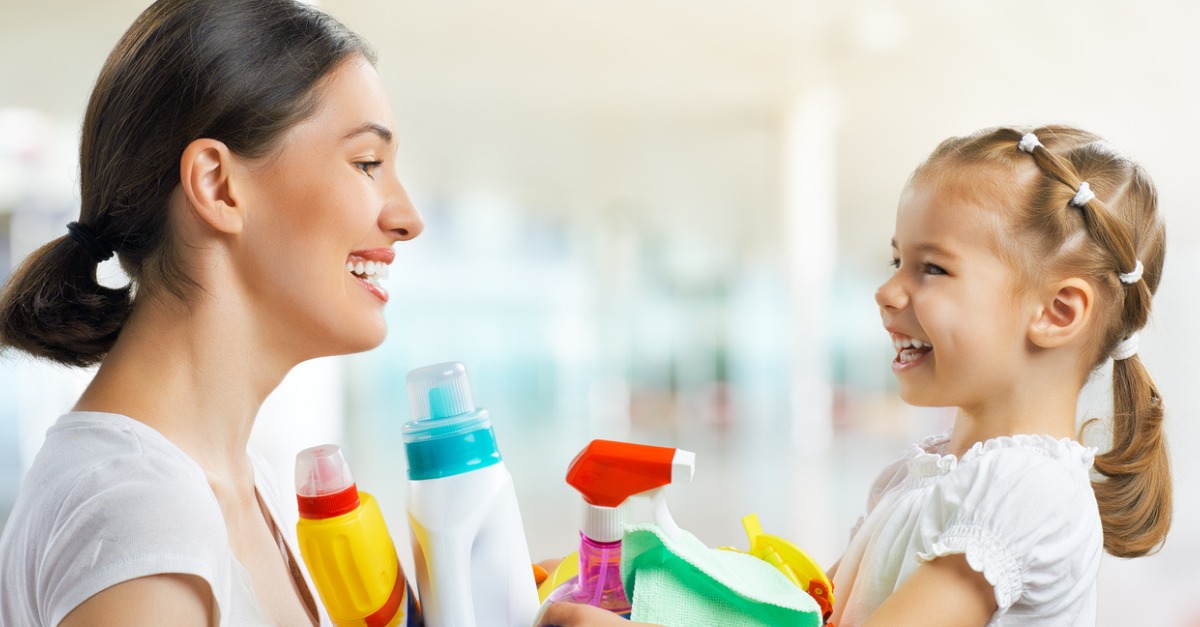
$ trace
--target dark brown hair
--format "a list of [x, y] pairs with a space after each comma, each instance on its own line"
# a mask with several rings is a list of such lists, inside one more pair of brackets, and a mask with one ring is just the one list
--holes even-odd
[[[1005, 219], [1013, 231], [1005, 252], [1028, 281], [1057, 276], [1079, 276], [1090, 282], [1097, 294], [1097, 331], [1094, 335], [1089, 370], [1102, 368], [1117, 345], [1144, 327], [1149, 319], [1151, 300], [1160, 283], [1165, 255], [1165, 227], [1158, 212], [1156, 188], [1143, 168], [1092, 133], [1065, 126], [1049, 126], [1033, 129], [996, 128], [943, 141], [913, 177], [937, 176], [955, 165], [994, 167], [1007, 175], [1000, 183], [1014, 200]], [[1161, 395], [1137, 355], [1113, 362], [1113, 439], [1111, 449], [1095, 458], [1095, 469], [1101, 478], [1092, 482], [1103, 523], [1105, 550], [1118, 557], [1136, 557], [1156, 550], [1166, 538], [1172, 516], [1172, 490], [1167, 447], [1162, 426], [1164, 411]], [[1085, 181], [1096, 197], [1080, 206], [1071, 202]], [[1125, 284], [1119, 275], [1132, 272], [1140, 261], [1145, 269], [1140, 280]], [[1018, 147], [1028, 131], [1041, 142], [1024, 151]]]
[[366, 43], [330, 16], [295, 0], [158, 0], [138, 17], [105, 61], [90, 98], [83, 123], [80, 156], [81, 204], [79, 221], [105, 247], [114, 250], [132, 283], [116, 290], [97, 284], [97, 263], [88, 249], [66, 234], [42, 246], [19, 265], [0, 294], [0, 348], [14, 347], [34, 356], [80, 367], [97, 363], [112, 347], [130, 310], [134, 291], [167, 291], [184, 300], [196, 287], [183, 266], [171, 225], [169, 200], [180, 181], [180, 158], [187, 145], [200, 137], [223, 141], [234, 153], [250, 159], [270, 154], [286, 130], [315, 111], [313, 92], [318, 81], [351, 54], [375, 60]]

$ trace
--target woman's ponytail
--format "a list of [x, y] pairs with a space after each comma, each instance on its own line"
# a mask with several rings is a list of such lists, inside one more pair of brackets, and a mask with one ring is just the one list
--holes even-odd
[[100, 285], [96, 278], [97, 262], [86, 248], [71, 237], [65, 235], [44, 245], [30, 255], [16, 268], [0, 293], [0, 348], [14, 348], [38, 357], [73, 366], [87, 366], [97, 364], [113, 345], [130, 310], [130, 287], [111, 288]]

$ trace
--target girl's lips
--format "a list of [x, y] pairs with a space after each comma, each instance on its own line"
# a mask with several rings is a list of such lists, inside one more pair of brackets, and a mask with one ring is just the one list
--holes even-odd
[[926, 351], [910, 361], [906, 361], [901, 358], [903, 352], [897, 354], [891, 365], [893, 372], [898, 373], [905, 372], [919, 366], [925, 362], [934, 351]]

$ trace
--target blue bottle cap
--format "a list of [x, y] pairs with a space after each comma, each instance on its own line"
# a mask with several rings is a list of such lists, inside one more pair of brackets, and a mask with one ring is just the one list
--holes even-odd
[[408, 374], [407, 383], [414, 420], [403, 425], [403, 434], [409, 465], [409, 478], [415, 480], [431, 479], [459, 474], [494, 464], [501, 461], [487, 410], [475, 407], [465, 366], [457, 361], [417, 368]]

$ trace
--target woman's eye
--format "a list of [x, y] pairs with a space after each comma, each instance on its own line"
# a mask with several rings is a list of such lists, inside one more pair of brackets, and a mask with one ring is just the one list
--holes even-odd
[[377, 161], [369, 161], [355, 162], [355, 166], [357, 167], [369, 176], [373, 177], [371, 172], [382, 164], [382, 161], [375, 160]]

